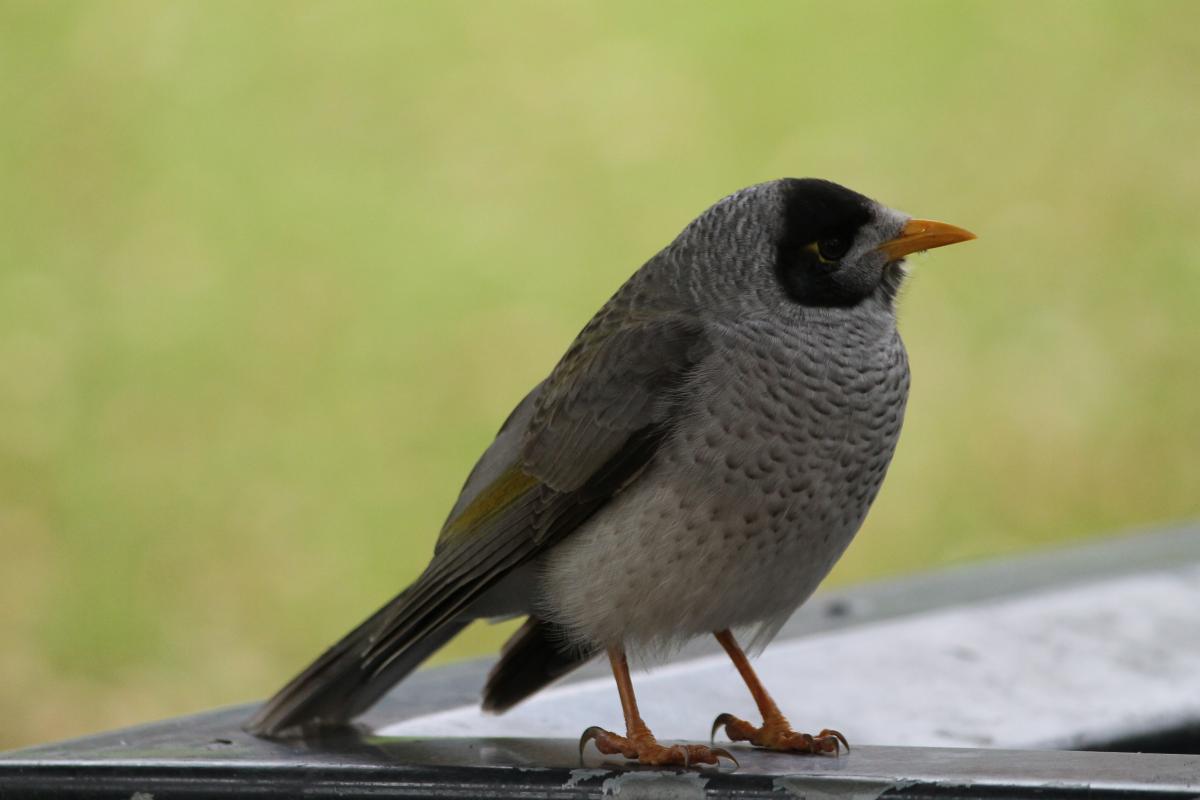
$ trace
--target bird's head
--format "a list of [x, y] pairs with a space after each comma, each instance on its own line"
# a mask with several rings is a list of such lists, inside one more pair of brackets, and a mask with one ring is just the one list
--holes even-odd
[[748, 294], [770, 307], [831, 309], [856, 307], [871, 298], [890, 307], [904, 277], [903, 259], [910, 254], [976, 238], [968, 231], [946, 223], [912, 218], [835, 183], [823, 180], [786, 178], [752, 186], [723, 199], [698, 218], [680, 237], [699, 262], [710, 290], [723, 294], [731, 290], [744, 299]]

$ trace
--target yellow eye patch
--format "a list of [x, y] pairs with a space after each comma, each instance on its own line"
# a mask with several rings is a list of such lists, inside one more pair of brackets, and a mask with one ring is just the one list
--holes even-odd
[[818, 243], [815, 241], [804, 246], [804, 249], [813, 253], [821, 263], [828, 264], [832, 264], [836, 263], [836, 260], [825, 257], [822, 253]]

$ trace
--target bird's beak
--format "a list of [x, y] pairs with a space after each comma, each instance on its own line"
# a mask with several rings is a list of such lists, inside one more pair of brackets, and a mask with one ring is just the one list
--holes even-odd
[[911, 219], [905, 225], [898, 236], [880, 245], [877, 249], [886, 254], [889, 261], [896, 261], [910, 254], [965, 241], [977, 238], [974, 234], [962, 228], [942, 222], [922, 219]]

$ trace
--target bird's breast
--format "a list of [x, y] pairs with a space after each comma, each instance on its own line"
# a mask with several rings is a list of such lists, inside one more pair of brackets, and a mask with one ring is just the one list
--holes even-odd
[[545, 574], [545, 613], [592, 642], [657, 642], [679, 640], [708, 631], [757, 624], [768, 631], [806, 599], [848, 545], [879, 488], [899, 435], [908, 385], [908, 370], [898, 336], [864, 342], [746, 336], [723, 342], [697, 371], [685, 391], [686, 409], [651, 466], [586, 525], [548, 556]]
[[[805, 498], [833, 501], [860, 499], [864, 489], [881, 479], [899, 436], [910, 381], [903, 344], [893, 331], [868, 342], [857, 338], [813, 335], [788, 337], [743, 334], [718, 349], [696, 377], [693, 401], [672, 445], [675, 460], [689, 456], [704, 487], [716, 497], [727, 493], [789, 502], [790, 507]], [[845, 512], [851, 512], [856, 504], [843, 502]]]

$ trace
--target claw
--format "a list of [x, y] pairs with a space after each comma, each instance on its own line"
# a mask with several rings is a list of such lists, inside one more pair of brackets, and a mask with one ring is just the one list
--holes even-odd
[[726, 713], [722, 713], [717, 716], [712, 725], [710, 733], [710, 745], [715, 743], [715, 735], [719, 728], [736, 718], [732, 714]]
[[833, 738], [839, 742], [845, 749], [847, 754], [849, 754], [851, 750], [850, 746], [845, 736], [839, 731], [831, 729], [824, 729], [818, 734], [818, 738], [823, 739]]
[[740, 768], [740, 764], [736, 758], [727, 750], [723, 748], [711, 748], [711, 752], [716, 758], [724, 757], [729, 759], [734, 765], [735, 769]]
[[685, 769], [714, 764], [719, 770], [721, 757], [729, 759], [737, 769], [741, 765], [728, 750], [690, 744], [661, 745], [643, 725], [631, 735], [620, 736], [598, 726], [591, 726], [582, 733], [579, 742], [580, 764], [584, 764], [583, 757], [588, 742], [593, 742], [597, 750], [604, 755], [622, 755], [627, 759], [634, 759], [643, 764], [662, 766], [681, 766]]
[[842, 747], [849, 753], [850, 747], [844, 735], [834, 729], [824, 729], [817, 735], [795, 732], [791, 728], [786, 719], [779, 715], [764, 721], [763, 726], [755, 726], [731, 714], [723, 713], [714, 720], [710, 734], [710, 744], [715, 741], [716, 732], [723, 727], [727, 737], [733, 742], [746, 741], [757, 747], [787, 752], [840, 755]]
[[584, 751], [587, 744], [595, 739], [600, 734], [605, 731], [598, 726], [591, 726], [584, 731], [579, 740], [579, 759], [581, 768], [584, 764]]

